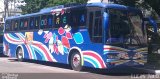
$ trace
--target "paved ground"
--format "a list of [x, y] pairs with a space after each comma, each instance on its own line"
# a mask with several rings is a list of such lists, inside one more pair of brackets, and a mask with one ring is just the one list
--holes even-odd
[[[42, 62], [34, 61], [30, 61], [28, 60], [24, 62], [18, 62], [16, 59], [12, 58], [4, 57], [0, 57], [0, 79], [137, 79], [136, 76], [140, 74], [136, 73], [127, 73], [123, 74], [125, 73], [120, 73], [112, 74], [107, 72], [99, 73], [102, 71], [100, 70], [84, 69], [84, 71], [78, 72], [70, 69], [70, 67], [68, 65], [58, 64]], [[121, 70], [123, 71], [127, 71], [132, 72], [129, 70]], [[132, 69], [135, 71], [137, 70]], [[138, 69], [137, 71], [139, 72]], [[143, 75], [142, 73], [141, 75]]]

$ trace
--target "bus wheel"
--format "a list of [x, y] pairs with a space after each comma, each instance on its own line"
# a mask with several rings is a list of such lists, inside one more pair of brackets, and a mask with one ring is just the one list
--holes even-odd
[[81, 57], [79, 52], [74, 52], [71, 56], [71, 60], [70, 60], [71, 62], [71, 66], [73, 70], [78, 71], [82, 70], [82, 65], [81, 64], [82, 60], [81, 62]]
[[21, 48], [18, 48], [16, 54], [17, 52], [17, 57], [18, 61], [23, 61], [23, 52]]

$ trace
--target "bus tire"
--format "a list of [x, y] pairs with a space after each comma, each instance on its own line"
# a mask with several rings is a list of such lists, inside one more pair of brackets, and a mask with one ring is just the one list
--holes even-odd
[[18, 61], [21, 61], [22, 63], [23, 59], [23, 55], [24, 53], [21, 47], [20, 46], [17, 50], [16, 54], [17, 56]]
[[77, 51], [73, 51], [75, 52], [71, 54], [71, 56], [70, 63], [73, 70], [77, 71], [81, 71], [82, 69], [82, 67], [81, 62], [82, 62], [80, 53]]

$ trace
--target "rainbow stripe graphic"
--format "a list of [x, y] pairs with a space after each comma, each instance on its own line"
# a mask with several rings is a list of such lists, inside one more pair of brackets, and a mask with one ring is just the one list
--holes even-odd
[[44, 45], [42, 45], [44, 44], [36, 41], [33, 41], [33, 42], [32, 46], [33, 44], [34, 48], [35, 46], [38, 51], [39, 49], [38, 53], [41, 53], [42, 57], [47, 61], [50, 61], [57, 62], [53, 57], [50, 52], [48, 48]]
[[10, 43], [15, 44], [23, 44], [23, 42], [20, 38], [16, 37], [12, 36], [14, 35], [8, 34], [4, 34], [5, 39]]
[[119, 47], [106, 45], [104, 47], [104, 54], [110, 53], [114, 53], [118, 51], [119, 52], [126, 52], [130, 51], [130, 50]]
[[42, 43], [35, 41], [31, 41], [30, 43], [32, 44], [28, 44], [26, 40], [24, 35], [21, 33], [16, 33], [14, 34], [18, 37], [16, 37], [10, 34], [4, 34], [5, 39], [10, 43], [13, 44], [19, 45], [23, 45], [24, 44], [29, 54], [29, 58], [32, 59], [37, 59], [37, 57], [35, 53], [36, 52], [37, 52], [42, 56], [43, 60], [48, 61], [57, 62], [53, 57], [50, 52], [48, 48]]
[[96, 68], [106, 68], [106, 67], [105, 63], [100, 55], [93, 51], [82, 51], [84, 59], [84, 61], [88, 62], [94, 66]]

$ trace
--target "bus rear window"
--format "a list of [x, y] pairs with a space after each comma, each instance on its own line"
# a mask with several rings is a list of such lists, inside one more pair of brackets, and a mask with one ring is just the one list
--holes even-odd
[[10, 31], [11, 29], [11, 24], [10, 26], [11, 21], [7, 20], [5, 23], [5, 31]]

